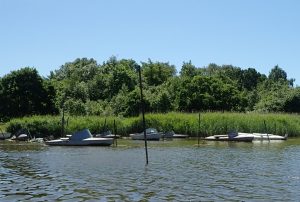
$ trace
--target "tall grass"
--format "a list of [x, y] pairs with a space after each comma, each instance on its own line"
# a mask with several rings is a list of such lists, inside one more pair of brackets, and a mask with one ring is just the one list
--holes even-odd
[[6, 132], [6, 125], [5, 124], [0, 122], [0, 133], [4, 132], [5, 130]]
[[[146, 127], [152, 127], [156, 128], [160, 131], [166, 131], [173, 130], [177, 133], [182, 134], [187, 134], [191, 136], [197, 136], [199, 128], [199, 133], [201, 137], [217, 134], [226, 134], [230, 131], [249, 132], [269, 133], [281, 135], [288, 133], [290, 137], [300, 136], [300, 116], [295, 114], [269, 114], [247, 113], [223, 113], [219, 112], [207, 113], [201, 113], [200, 128], [199, 127], [199, 117], [197, 113], [173, 113], [161, 114], [146, 114]], [[87, 128], [94, 134], [99, 133], [105, 130], [109, 130], [114, 131], [114, 122], [115, 120], [117, 133], [123, 136], [127, 136], [131, 133], [140, 132], [142, 131], [142, 117], [135, 117], [126, 118], [118, 117], [78, 116], [80, 117], [69, 117], [65, 129], [65, 133], [69, 134], [82, 129]], [[13, 133], [17, 132], [20, 128], [26, 128], [36, 137], [43, 137], [52, 135], [55, 137], [59, 137], [61, 133], [61, 117], [55, 116], [34, 116], [32, 117], [27, 117], [11, 120], [7, 125], [7, 131]]]

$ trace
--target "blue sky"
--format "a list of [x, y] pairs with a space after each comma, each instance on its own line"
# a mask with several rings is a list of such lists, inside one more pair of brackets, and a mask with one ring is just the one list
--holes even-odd
[[147, 0], [18, 0], [0, 0], [0, 76], [7, 74], [11, 71], [28, 66], [36, 68], [42, 76], [47, 76], [52, 71], [57, 69], [66, 62], [71, 62], [78, 58], [86, 57], [96, 59], [100, 64], [115, 55], [118, 59], [133, 59], [138, 62], [145, 61], [149, 58], [153, 61], [168, 62], [175, 65], [180, 72], [182, 62], [191, 60], [194, 65], [198, 67], [206, 66], [210, 63], [223, 64], [230, 64], [244, 68], [252, 67], [267, 75], [273, 67], [277, 64], [287, 72], [289, 78], [296, 78], [296, 84], [300, 84], [300, 1], [296, 0]]

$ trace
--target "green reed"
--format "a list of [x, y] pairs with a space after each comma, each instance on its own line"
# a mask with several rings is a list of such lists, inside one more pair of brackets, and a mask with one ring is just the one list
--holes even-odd
[[[167, 131], [172, 130], [176, 133], [181, 134], [186, 134], [192, 136], [197, 136], [199, 127], [199, 133], [201, 137], [217, 134], [226, 134], [231, 131], [246, 132], [269, 133], [281, 135], [288, 133], [290, 137], [300, 136], [300, 116], [296, 114], [275, 114], [270, 113], [266, 114], [250, 113], [209, 112], [200, 114], [200, 129], [199, 126], [199, 113], [183, 113], [173, 112], [164, 114], [154, 113], [146, 114], [146, 126], [147, 128], [151, 127], [156, 128], [160, 131]], [[94, 134], [102, 132], [106, 130], [110, 130], [114, 133], [114, 122], [115, 122], [117, 133], [123, 136], [127, 136], [131, 133], [142, 132], [142, 116], [129, 118], [119, 117], [77, 116], [78, 117], [67, 116], [65, 119], [65, 134], [69, 134], [82, 129], [87, 128]], [[6, 130], [13, 133], [17, 132], [20, 128], [26, 128], [37, 137], [43, 137], [52, 135], [58, 138], [61, 134], [61, 117], [57, 116], [31, 116], [12, 120], [6, 124]]]

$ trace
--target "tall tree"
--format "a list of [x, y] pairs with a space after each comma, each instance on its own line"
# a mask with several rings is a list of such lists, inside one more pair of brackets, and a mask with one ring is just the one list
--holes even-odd
[[38, 73], [36, 69], [27, 67], [16, 71], [13, 71], [9, 74], [5, 76], [1, 79], [1, 96], [2, 102], [0, 106], [0, 112], [2, 117], [6, 117], [10, 118], [36, 114], [47, 114], [56, 113], [56, 108], [54, 107], [54, 103], [52, 99], [55, 97], [53, 88], [50, 83], [46, 83], [43, 79]]
[[277, 65], [270, 71], [269, 76], [268, 78], [273, 81], [278, 81], [282, 80], [283, 81], [287, 81], [287, 73]]
[[265, 80], [265, 76], [259, 73], [253, 68], [249, 68], [247, 69], [242, 71], [242, 76], [241, 83], [243, 88], [250, 91], [257, 88], [257, 85], [264, 80]]
[[150, 86], [157, 86], [162, 84], [168, 80], [170, 78], [171, 78], [176, 75], [176, 69], [174, 65], [170, 65], [169, 63], [165, 63], [157, 62], [154, 63], [149, 59], [148, 63], [142, 63], [143, 74], [145, 78], [146, 83]]
[[191, 61], [187, 62], [184, 62], [181, 69], [180, 74], [180, 76], [191, 77], [191, 78], [195, 76], [196, 76], [197, 72], [197, 68], [191, 63]]

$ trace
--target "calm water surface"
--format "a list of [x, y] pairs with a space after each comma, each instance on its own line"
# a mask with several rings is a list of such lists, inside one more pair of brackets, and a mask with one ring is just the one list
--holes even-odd
[[0, 141], [0, 201], [284, 201], [300, 201], [300, 139], [291, 139], [287, 141], [266, 143], [257, 142], [253, 143], [201, 142], [198, 148], [196, 140], [180, 140], [153, 142], [148, 142], [149, 166], [145, 166], [145, 158], [144, 143], [139, 141], [123, 140], [118, 141], [118, 147], [51, 147], [40, 144], [13, 143], [4, 141]]

